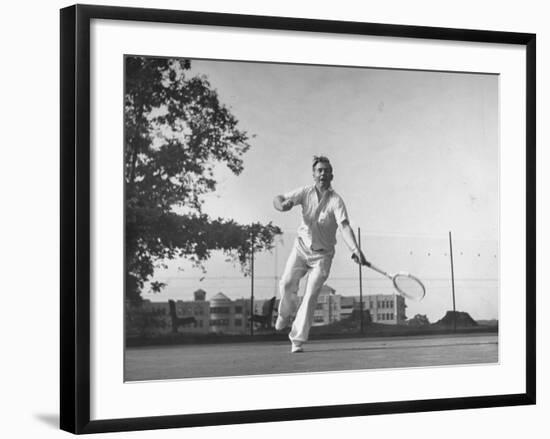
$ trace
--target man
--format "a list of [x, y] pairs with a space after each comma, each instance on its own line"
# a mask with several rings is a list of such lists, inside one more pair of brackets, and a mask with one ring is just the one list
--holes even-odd
[[293, 312], [300, 279], [309, 273], [307, 284], [302, 302], [298, 310], [289, 335], [292, 344], [291, 353], [303, 352], [303, 345], [308, 339], [309, 331], [313, 322], [314, 312], [321, 288], [328, 277], [335, 251], [336, 233], [339, 226], [344, 239], [357, 261], [364, 263], [365, 258], [356, 241], [343, 200], [332, 188], [333, 172], [329, 159], [323, 156], [315, 156], [313, 160], [313, 173], [314, 185], [303, 187], [282, 195], [276, 196], [273, 201], [275, 209], [284, 212], [299, 204], [302, 208], [302, 222], [298, 230], [298, 235], [288, 259], [280, 284], [280, 293], [281, 297], [275, 329], [282, 330], [288, 326]]

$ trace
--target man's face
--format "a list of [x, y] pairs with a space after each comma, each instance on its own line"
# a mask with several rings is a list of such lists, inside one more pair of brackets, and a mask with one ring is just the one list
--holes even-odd
[[313, 176], [315, 183], [319, 188], [326, 189], [329, 187], [333, 177], [331, 166], [330, 164], [322, 162], [318, 162], [315, 166], [313, 170]]

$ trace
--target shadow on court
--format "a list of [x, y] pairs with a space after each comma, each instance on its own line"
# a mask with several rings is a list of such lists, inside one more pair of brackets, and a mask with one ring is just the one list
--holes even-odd
[[494, 363], [498, 362], [498, 335], [482, 335], [452, 336], [414, 337], [391, 339], [356, 339], [318, 340], [307, 342], [304, 353], [290, 354], [290, 342], [273, 341], [253, 343], [245, 343], [128, 348], [125, 353], [125, 381], [138, 381], [208, 377], [238, 376], [374, 369]]

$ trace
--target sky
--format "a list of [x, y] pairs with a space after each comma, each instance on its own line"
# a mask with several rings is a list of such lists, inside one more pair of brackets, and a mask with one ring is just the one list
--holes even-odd
[[[408, 303], [407, 315], [425, 314], [434, 322], [452, 307], [449, 248], [449, 230], [453, 239], [457, 309], [468, 312], [476, 319], [498, 318], [499, 171], [498, 166], [498, 76], [493, 75], [243, 62], [193, 60], [191, 74], [205, 75], [223, 102], [239, 120], [240, 128], [251, 134], [251, 147], [244, 157], [244, 172], [236, 177], [223, 164], [215, 169], [219, 187], [205, 198], [204, 211], [213, 217], [231, 218], [243, 223], [272, 221], [285, 232], [272, 253], [257, 255], [255, 297], [262, 299], [276, 294], [276, 286], [300, 221], [299, 207], [284, 214], [273, 209], [272, 200], [275, 195], [312, 183], [311, 163], [313, 155], [323, 154], [330, 158], [334, 169], [333, 188], [344, 198], [354, 230], [361, 228], [362, 246], [368, 259], [389, 272], [410, 271], [426, 283], [428, 294], [422, 303]], [[170, 261], [168, 269], [156, 271], [155, 279], [169, 283], [163, 293], [143, 296], [152, 300], [191, 299], [194, 290], [201, 288], [211, 297], [220, 291], [233, 298], [249, 297], [250, 281], [221, 255], [215, 254], [206, 266], [206, 274], [194, 269], [184, 261]], [[344, 295], [358, 295], [358, 267], [350, 262], [350, 255], [340, 236], [328, 284]], [[365, 279], [363, 294], [391, 292], [391, 283], [372, 272], [362, 272]]]

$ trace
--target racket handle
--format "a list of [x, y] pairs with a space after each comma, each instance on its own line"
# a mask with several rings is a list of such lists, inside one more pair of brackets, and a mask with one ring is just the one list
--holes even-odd
[[[383, 270], [375, 266], [371, 263], [365, 259], [364, 263], [361, 264], [371, 269], [389, 278], [389, 279], [393, 279], [392, 275], [389, 274]], [[352, 254], [352, 258], [356, 263], [360, 263], [358, 256], [356, 254]]]

